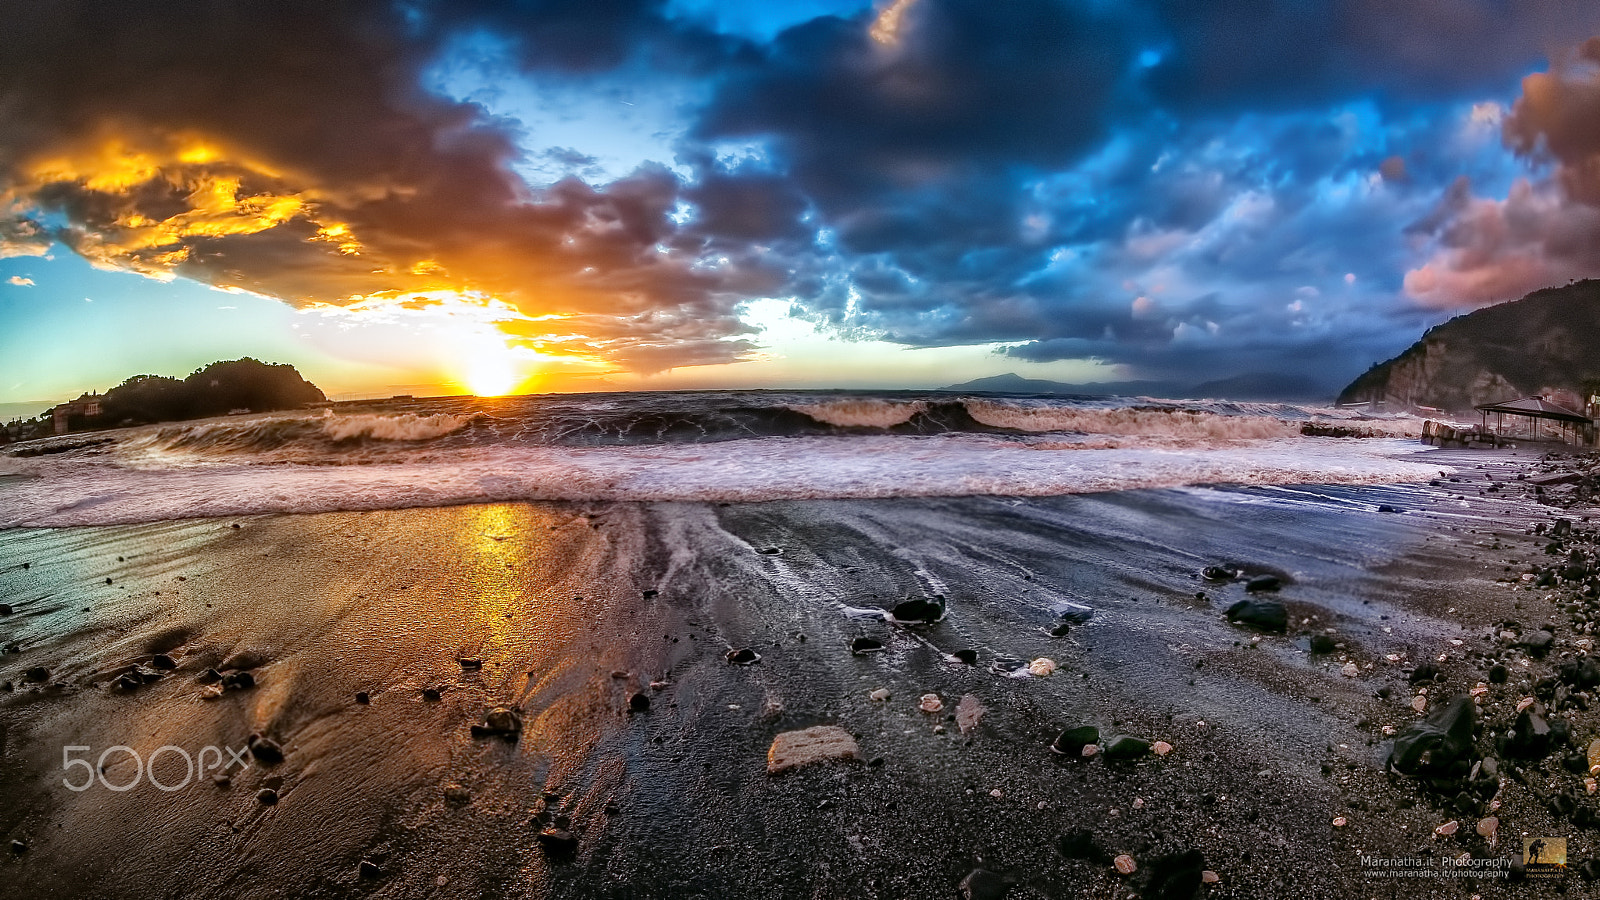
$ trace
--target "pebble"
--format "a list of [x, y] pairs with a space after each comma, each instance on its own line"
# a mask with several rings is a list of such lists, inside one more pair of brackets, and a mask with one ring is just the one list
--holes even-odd
[[522, 728], [522, 721], [519, 713], [515, 710], [504, 707], [496, 707], [486, 713], [484, 724], [480, 726], [473, 726], [472, 731], [475, 737], [492, 736], [513, 737], [519, 734]]
[[1421, 713], [1425, 711], [1427, 706], [1427, 700], [1425, 696], [1420, 695], [1413, 698], [1411, 705], [1416, 712]]
[[284, 753], [280, 745], [271, 739], [261, 735], [252, 735], [248, 742], [248, 747], [252, 756], [263, 763], [269, 765], [273, 765], [280, 762], [284, 759]]
[[732, 664], [745, 665], [749, 665], [759, 661], [760, 657], [755, 651], [749, 648], [737, 648], [729, 651], [726, 655], [727, 661]]
[[10, 847], [13, 853], [23, 853], [27, 851], [28, 845], [22, 840], [15, 839], [11, 841]]
[[1341, 669], [1341, 674], [1347, 677], [1356, 677], [1359, 673], [1359, 668], [1355, 663], [1351, 662], [1352, 663], [1346, 663]]
[[1310, 642], [1310, 649], [1312, 653], [1324, 654], [1333, 652], [1336, 648], [1336, 643], [1334, 639], [1325, 634], [1318, 634], [1311, 637]]
[[247, 671], [224, 671], [220, 680], [224, 690], [244, 690], [254, 687], [256, 682], [252, 674]]
[[1136, 798], [1133, 803], [1132, 806], [1133, 809], [1143, 809], [1146, 805], [1144, 800], [1141, 798]]
[[1057, 669], [1057, 665], [1053, 660], [1046, 658], [1037, 658], [1030, 663], [1027, 670], [1033, 675], [1037, 677], [1046, 677], [1050, 675]]
[[1059, 754], [1076, 756], [1081, 755], [1087, 756], [1091, 754], [1081, 753], [1084, 747], [1099, 744], [1099, 732], [1095, 726], [1077, 726], [1063, 731], [1051, 746], [1051, 750]]
[[452, 784], [447, 786], [444, 790], [444, 797], [447, 802], [458, 805], [466, 803], [470, 801], [471, 797], [470, 791], [464, 786], [456, 784]]
[[151, 668], [170, 671], [177, 667], [177, 663], [170, 655], [164, 654], [156, 654], [149, 663]]
[[878, 651], [883, 649], [884, 645], [879, 641], [875, 639], [867, 637], [857, 637], [852, 640], [850, 644], [850, 649], [853, 654], [860, 654]]
[[955, 716], [958, 727], [962, 734], [967, 734], [976, 728], [987, 710], [975, 695], [967, 694], [962, 696], [957, 704]]
[[355, 693], [354, 697], [354, 701], [358, 704], [364, 705], [370, 703], [370, 697], [368, 693], [364, 691]]
[[50, 670], [43, 666], [35, 666], [27, 669], [24, 673], [24, 678], [31, 682], [40, 682], [47, 681], [50, 676]]
[[540, 844], [548, 853], [570, 853], [576, 850], [578, 843], [577, 837], [565, 828], [550, 827], [544, 829], [538, 834], [537, 839]]
[[0, 603], [0, 616], [8, 616], [14, 613], [14, 608], [9, 604]]
[[1438, 826], [1434, 830], [1435, 835], [1442, 836], [1449, 836], [1453, 835], [1458, 831], [1459, 825], [1457, 820], [1452, 820]]
[[958, 661], [970, 666], [977, 662], [978, 655], [976, 649], [965, 648], [954, 651], [951, 656]]
[[982, 869], [974, 869], [958, 884], [958, 891], [963, 900], [1004, 900], [1010, 891], [1015, 879]]
[[1095, 744], [1088, 744], [1083, 746], [1081, 752], [1081, 756], [1085, 758], [1093, 757], [1099, 753], [1099, 747]]
[[1137, 865], [1135, 861], [1130, 855], [1124, 854], [1118, 856], [1114, 859], [1113, 864], [1117, 872], [1122, 875], [1130, 875], [1137, 870]]
[[908, 624], [928, 624], [939, 621], [945, 615], [945, 608], [942, 597], [933, 599], [915, 598], [901, 602], [892, 609], [891, 615], [896, 622]]
[[1338, 828], [1344, 828], [1348, 823], [1346, 817], [1341, 816], [1333, 818], [1332, 823], [1333, 827]]
[[1221, 879], [1220, 875], [1216, 872], [1211, 870], [1203, 870], [1201, 874], [1201, 879], [1203, 883], [1210, 884], [1220, 883]]
[[860, 759], [859, 747], [850, 733], [837, 726], [815, 726], [807, 729], [780, 733], [776, 736], [769, 750], [767, 768], [769, 774], [776, 774], [816, 762], [837, 759]]
[[421, 695], [425, 701], [439, 701], [442, 697], [442, 692], [437, 688], [429, 687], [421, 690]]
[[1477, 823], [1476, 830], [1479, 835], [1490, 839], [1496, 835], [1499, 825], [1498, 817], [1490, 816], [1482, 819]]
[[1147, 754], [1151, 749], [1151, 744], [1139, 738], [1128, 736], [1119, 736], [1108, 743], [1105, 748], [1105, 754], [1108, 759], [1126, 760], [1139, 758]]
[[944, 707], [942, 700], [937, 694], [930, 693], [922, 695], [919, 701], [919, 707], [923, 712], [932, 714], [941, 712]]
[[1151, 747], [1151, 751], [1158, 756], [1164, 756], [1168, 754], [1174, 749], [1172, 745], [1164, 741], [1156, 741]]
[[278, 793], [272, 789], [269, 788], [260, 790], [256, 796], [259, 803], [266, 805], [275, 805], [279, 799]]
[[872, 700], [881, 702], [890, 699], [891, 695], [890, 691], [884, 688], [879, 688], [872, 691], [869, 696]]
[[476, 670], [481, 669], [483, 663], [480, 658], [469, 657], [457, 658], [458, 663], [463, 670]]
[[651, 702], [649, 696], [642, 692], [634, 692], [629, 699], [629, 705], [630, 709], [636, 712], [643, 712], [649, 709]]
[[383, 874], [381, 867], [371, 860], [363, 859], [360, 863], [358, 869], [359, 877], [367, 879], [373, 879], [381, 877]]

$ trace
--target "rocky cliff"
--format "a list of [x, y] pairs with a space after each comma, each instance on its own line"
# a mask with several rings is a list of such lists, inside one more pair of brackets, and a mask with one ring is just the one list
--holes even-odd
[[1585, 393], [1600, 384], [1600, 281], [1589, 280], [1535, 292], [1520, 300], [1479, 310], [1431, 328], [1418, 342], [1393, 359], [1374, 366], [1349, 385], [1338, 397], [1340, 403], [1376, 400], [1391, 408], [1425, 406], [1466, 413], [1475, 405], [1559, 390]]

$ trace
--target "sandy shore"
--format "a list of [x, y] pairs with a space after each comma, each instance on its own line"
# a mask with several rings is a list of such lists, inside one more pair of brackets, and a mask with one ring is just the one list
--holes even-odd
[[[503, 896], [520, 897], [952, 897], [974, 869], [1001, 875], [996, 897], [1180, 897], [1194, 868], [1218, 874], [1206, 897], [1547, 897], [1591, 887], [1576, 871], [1549, 882], [1368, 878], [1361, 855], [1517, 856], [1523, 833], [1566, 837], [1573, 865], [1595, 853], [1598, 833], [1549, 803], [1563, 789], [1595, 805], [1557, 755], [1502, 778], [1495, 847], [1474, 832], [1481, 810], [1381, 769], [1391, 728], [1402, 730], [1450, 695], [1463, 695], [1503, 658], [1512, 674], [1484, 696], [1480, 748], [1494, 747], [1495, 721], [1581, 647], [1566, 587], [1523, 585], [1527, 563], [1549, 564], [1542, 526], [1565, 512], [1539, 504], [1515, 475], [1532, 464], [1528, 454], [1456, 454], [1460, 480], [1400, 487], [1157, 490], [1055, 498], [678, 504], [514, 504], [4, 532], [0, 537], [0, 635], [18, 647], [0, 658], [0, 836], [19, 845], [0, 856], [0, 894], [33, 897]], [[1246, 585], [1203, 580], [1209, 564], [1280, 575], [1288, 632], [1259, 634], [1225, 620]], [[766, 753], [779, 732], [835, 724], [854, 734], [863, 758], [768, 775]], [[1049, 748], [1064, 727], [1170, 743], [1171, 753], [1123, 761], [1062, 757]], [[944, 621], [908, 628], [859, 612], [943, 594]], [[1571, 724], [1570, 751], [1596, 736], [1596, 714], [1565, 694], [1549, 714]], [[522, 711], [520, 739], [474, 736], [470, 727], [499, 705]], [[209, 746], [241, 754], [223, 785], [186, 767]], [[1092, 606], [1093, 620], [1052, 638], [1060, 602]], [[224, 690], [201, 679], [230, 659], [255, 685]], [[949, 716], [967, 694], [987, 710], [967, 734]], [[1057, 662], [1050, 677], [1004, 674], [1003, 659]], [[1542, 625], [1554, 642], [1542, 658], [1517, 646]], [[255, 733], [281, 746], [282, 761], [244, 750]], [[537, 839], [558, 826], [577, 837], [570, 853]], [[1424, 661], [1441, 669], [1438, 681], [1414, 686], [1407, 677]], [[1309, 638], [1330, 628], [1341, 649], [1312, 654]], [[882, 652], [851, 654], [858, 636], [884, 643]], [[754, 666], [726, 662], [737, 647], [760, 654]], [[1124, 853], [1139, 867], [1122, 876], [1110, 859]], [[945, 705], [937, 715], [918, 708], [929, 692]], [[976, 666], [948, 657], [974, 649]]]

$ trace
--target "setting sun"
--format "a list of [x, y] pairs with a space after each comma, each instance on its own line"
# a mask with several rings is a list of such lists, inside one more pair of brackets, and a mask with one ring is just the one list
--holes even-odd
[[520, 376], [513, 361], [506, 356], [487, 354], [471, 361], [463, 378], [463, 382], [473, 394], [482, 397], [502, 396], [511, 392], [518, 384]]

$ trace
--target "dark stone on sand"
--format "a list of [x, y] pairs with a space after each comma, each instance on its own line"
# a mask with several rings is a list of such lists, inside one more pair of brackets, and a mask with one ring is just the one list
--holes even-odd
[[246, 671], [225, 671], [221, 677], [221, 684], [224, 689], [231, 690], [242, 690], [254, 687], [256, 682], [252, 674]]
[[1378, 512], [1383, 513], [1398, 513], [1402, 510], [1390, 505], [1385, 504], [1378, 507]]
[[654, 589], [649, 589], [642, 592], [643, 599], [654, 599], [659, 595], [659, 591]]
[[1561, 680], [1572, 687], [1580, 689], [1587, 689], [1600, 686], [1600, 663], [1591, 657], [1586, 657], [1580, 660], [1572, 660], [1561, 664], [1558, 670]]
[[1490, 683], [1497, 684], [1504, 684], [1508, 680], [1509, 670], [1504, 664], [1496, 664], [1489, 669], [1488, 674], [1488, 679]]
[[946, 612], [944, 604], [941, 599], [912, 598], [897, 604], [890, 613], [894, 621], [904, 624], [930, 624], [941, 620]]
[[383, 876], [383, 869], [371, 860], [363, 859], [360, 863], [358, 869], [359, 876], [364, 879], [375, 879]]
[[104, 582], [106, 585], [110, 585], [114, 582], [110, 577], [104, 578]]
[[1059, 638], [1068, 636], [1072, 628], [1072, 624], [1068, 622], [1060, 622], [1049, 630], [1049, 635], [1054, 638]]
[[1414, 722], [1397, 736], [1385, 766], [1403, 774], [1423, 777], [1450, 773], [1457, 763], [1469, 762], [1473, 749], [1473, 734], [1476, 710], [1472, 698], [1463, 696], [1442, 703], [1425, 719]]
[[150, 665], [152, 668], [164, 670], [172, 670], [177, 668], [177, 663], [170, 655], [164, 654], [156, 654], [151, 660]]
[[969, 666], [975, 665], [978, 659], [978, 653], [975, 649], [969, 648], [955, 650], [950, 656]]
[[1094, 609], [1088, 606], [1072, 602], [1062, 602], [1052, 607], [1052, 612], [1059, 622], [1069, 624], [1085, 624], [1093, 618]]
[[208, 668], [196, 676], [196, 680], [201, 683], [212, 683], [222, 680], [222, 674], [216, 668]]
[[515, 710], [503, 707], [496, 707], [487, 712], [483, 725], [473, 725], [472, 734], [477, 737], [494, 736], [513, 738], [519, 734], [523, 726], [520, 714]]
[[642, 692], [636, 692], [629, 697], [629, 705], [630, 709], [636, 712], [640, 712], [647, 711], [650, 707], [650, 699], [648, 695]]
[[1225, 615], [1230, 622], [1263, 631], [1282, 633], [1287, 630], [1288, 618], [1287, 611], [1283, 604], [1276, 601], [1248, 600], [1240, 600], [1227, 608]]
[[136, 690], [143, 685], [143, 681], [130, 673], [124, 673], [112, 682], [112, 689], [121, 692], [130, 692]]
[[578, 838], [569, 831], [563, 828], [552, 827], [543, 829], [537, 836], [538, 843], [550, 854], [569, 854], [576, 851], [578, 844]]
[[1191, 849], [1184, 852], [1157, 857], [1140, 868], [1148, 878], [1142, 897], [1146, 900], [1191, 900], [1200, 889], [1206, 864], [1203, 854], [1199, 850]]
[[238, 670], [246, 670], [259, 667], [267, 661], [265, 655], [258, 650], [246, 649], [234, 653], [223, 660], [219, 667], [223, 670], [233, 669]]
[[1578, 805], [1576, 799], [1567, 793], [1561, 792], [1551, 797], [1548, 803], [1550, 811], [1557, 817], [1564, 818], [1572, 815]]
[[264, 805], [275, 805], [279, 799], [278, 793], [274, 790], [269, 788], [263, 789], [255, 796], [258, 802]]
[[1071, 757], [1080, 757], [1084, 746], [1099, 743], [1099, 732], [1097, 727], [1089, 725], [1065, 729], [1051, 746], [1051, 750], [1059, 754]]
[[1014, 878], [982, 869], [974, 869], [958, 885], [960, 896], [966, 900], [1004, 900], [1015, 882]]
[[14, 613], [14, 608], [9, 604], [0, 603], [0, 616], [8, 616]]
[[11, 841], [11, 849], [13, 853], [23, 853], [27, 851], [28, 846], [24, 841], [15, 839]]
[[280, 745], [271, 739], [261, 735], [252, 735], [248, 742], [249, 751], [254, 758], [266, 765], [274, 765], [284, 760], [284, 753]]
[[1217, 566], [1207, 566], [1201, 571], [1202, 577], [1206, 580], [1216, 582], [1225, 582], [1233, 580], [1234, 576], [1233, 570]]
[[1554, 641], [1554, 635], [1547, 630], [1540, 629], [1527, 636], [1522, 642], [1523, 646], [1527, 648], [1531, 654], [1537, 657], [1545, 655], [1549, 650]]
[[1325, 634], [1316, 634], [1311, 637], [1310, 642], [1310, 648], [1311, 652], [1319, 654], [1324, 654], [1333, 652], [1336, 648], [1336, 643], [1333, 638]]
[[729, 651], [726, 655], [727, 661], [732, 664], [745, 665], [749, 665], [758, 661], [760, 657], [755, 651], [749, 648], [737, 648]]
[[1150, 742], [1131, 736], [1120, 736], [1107, 743], [1104, 754], [1108, 759], [1117, 760], [1127, 760], [1136, 759], [1147, 755], [1150, 751], [1151, 746]]
[[995, 658], [990, 665], [990, 670], [996, 674], [1008, 674], [1026, 666], [1027, 661], [1014, 657], [1002, 656]]
[[1250, 592], [1267, 592], [1279, 590], [1282, 586], [1282, 580], [1277, 576], [1269, 574], [1261, 574], [1250, 578], [1246, 584], [1246, 590]]
[[27, 681], [34, 682], [40, 682], [47, 681], [50, 676], [50, 670], [43, 666], [33, 666], [24, 671], [24, 677]]
[[1409, 677], [1409, 682], [1413, 684], [1424, 682], [1431, 682], [1436, 680], [1440, 677], [1440, 672], [1437, 666], [1431, 663], [1425, 663], [1418, 664]]
[[1064, 858], [1104, 864], [1110, 863], [1112, 856], [1098, 844], [1093, 833], [1087, 829], [1076, 829], [1063, 834], [1058, 840], [1058, 850]]
[[882, 650], [884, 646], [880, 641], [869, 637], [855, 637], [850, 643], [850, 649], [853, 654], [860, 654]]
[[1594, 881], [1600, 878], [1600, 859], [1591, 858], [1578, 867], [1579, 874], [1587, 881]]
[[775, 547], [769, 547], [765, 548], [762, 548], [757, 552], [763, 555], [777, 555], [782, 552], [781, 548]]
[[366, 691], [355, 692], [354, 701], [358, 704], [364, 705], [370, 703], [370, 695]]
[[439, 701], [442, 697], [442, 693], [439, 688], [430, 687], [421, 689], [421, 695], [425, 701]]
[[463, 670], [480, 670], [483, 664], [480, 658], [465, 657], [456, 659], [458, 663]]
[[1533, 759], [1542, 758], [1548, 754], [1554, 741], [1550, 724], [1543, 714], [1543, 707], [1536, 703], [1519, 713], [1511, 729], [1505, 736], [1504, 741], [1506, 754], [1513, 757], [1525, 759]]

